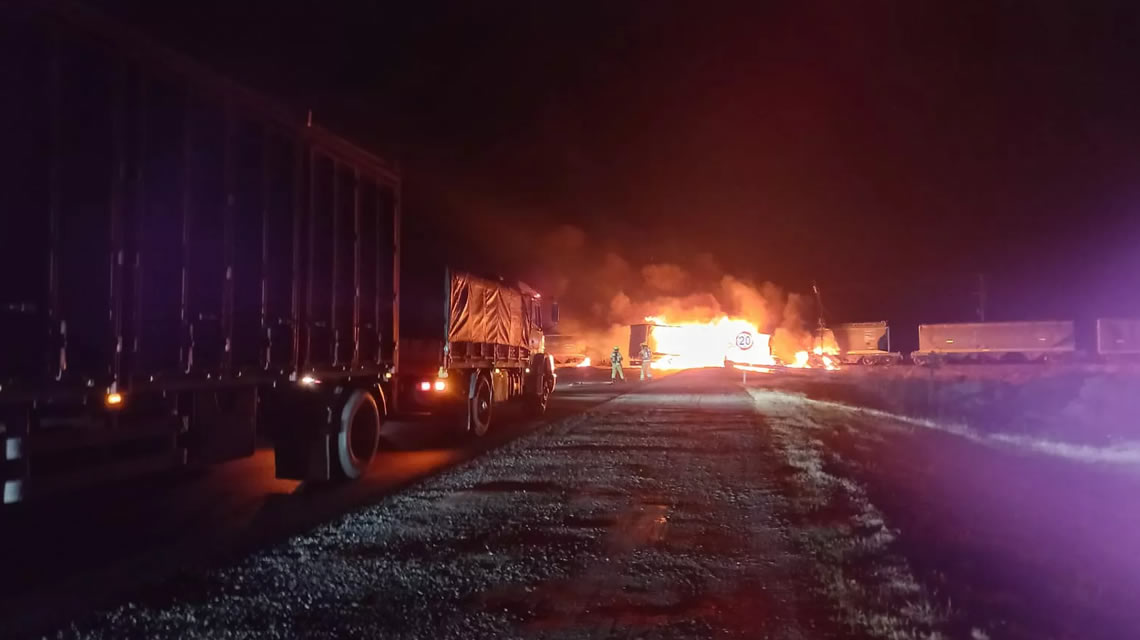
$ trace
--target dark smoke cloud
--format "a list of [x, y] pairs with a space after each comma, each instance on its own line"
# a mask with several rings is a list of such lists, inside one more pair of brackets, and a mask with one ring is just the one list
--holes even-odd
[[768, 334], [779, 334], [773, 345], [775, 354], [791, 361], [793, 352], [809, 348], [811, 337], [808, 328], [815, 313], [810, 298], [787, 290], [775, 283], [726, 272], [713, 251], [672, 252], [669, 260], [653, 260], [654, 247], [646, 245], [645, 235], [623, 229], [621, 222], [607, 223], [606, 230], [573, 224], [551, 224], [548, 217], [538, 218], [525, 204], [503, 205], [497, 197], [451, 196], [447, 208], [464, 214], [450, 227], [460, 245], [482, 248], [481, 254], [471, 256], [473, 264], [486, 265], [506, 277], [520, 277], [560, 303], [559, 332], [586, 337], [592, 357], [601, 357], [615, 345], [627, 348], [629, 324], [645, 322], [647, 316], [663, 316], [670, 322], [709, 322], [725, 315], [746, 319]]

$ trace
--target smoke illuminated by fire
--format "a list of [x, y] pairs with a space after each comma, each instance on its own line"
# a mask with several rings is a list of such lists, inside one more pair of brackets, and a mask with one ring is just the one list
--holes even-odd
[[[526, 276], [560, 305], [558, 333], [574, 340], [563, 340], [562, 348], [574, 347], [575, 365], [588, 355], [593, 363], [606, 366], [615, 345], [629, 361], [638, 362], [639, 344], [631, 344], [631, 325], [654, 322], [653, 335], [649, 340], [655, 369], [675, 369], [740, 363], [754, 367], [794, 363], [797, 351], [811, 352], [815, 342], [809, 327], [817, 322], [818, 310], [812, 298], [787, 290], [772, 283], [725, 271], [714, 254], [697, 252], [674, 254], [671, 261], [644, 263], [626, 251], [623, 245], [590, 229], [563, 225], [532, 238], [524, 225], [506, 225], [492, 230], [497, 243], [505, 237], [516, 237], [518, 246], [534, 248], [533, 254], [525, 254]], [[810, 357], [802, 362], [803, 367], [826, 368], [820, 357]], [[741, 333], [752, 338], [742, 338], [749, 348], [741, 348], [736, 342]], [[472, 233], [489, 233], [483, 224]]]

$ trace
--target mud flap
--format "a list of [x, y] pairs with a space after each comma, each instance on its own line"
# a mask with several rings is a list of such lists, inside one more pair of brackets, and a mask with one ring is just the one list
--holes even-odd
[[261, 418], [272, 431], [275, 463], [275, 476], [280, 479], [323, 482], [331, 479], [331, 435], [329, 431], [330, 409], [325, 399], [315, 394], [290, 393], [277, 395], [268, 399]]
[[331, 438], [327, 435], [313, 434], [308, 437], [282, 442], [275, 442], [274, 450], [275, 456], [275, 476], [279, 479], [285, 479], [316, 482], [325, 482], [331, 480], [331, 459], [330, 452]]
[[192, 399], [189, 429], [184, 438], [188, 453], [188, 463], [192, 465], [205, 465], [248, 456], [254, 453], [256, 433], [258, 394], [255, 387], [241, 389], [194, 392]]

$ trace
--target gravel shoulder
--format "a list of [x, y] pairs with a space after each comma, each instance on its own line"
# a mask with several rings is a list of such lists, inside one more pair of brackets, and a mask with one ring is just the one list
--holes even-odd
[[784, 501], [773, 481], [778, 463], [768, 430], [739, 384], [719, 372], [688, 372], [669, 377], [532, 434], [452, 470], [220, 570], [189, 572], [134, 601], [59, 630], [59, 638], [331, 638], [354, 637], [417, 638], [684, 638], [729, 637], [813, 638], [838, 637], [830, 610], [814, 597], [815, 571], [794, 548], [781, 516]]

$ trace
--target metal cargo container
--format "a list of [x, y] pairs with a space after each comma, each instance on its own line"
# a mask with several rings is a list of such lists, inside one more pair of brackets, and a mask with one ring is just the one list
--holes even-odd
[[1104, 356], [1140, 355], [1140, 318], [1101, 318], [1096, 321], [1097, 333], [1097, 354]]
[[1021, 358], [1032, 360], [1061, 357], [1075, 352], [1074, 325], [1073, 321], [1029, 321], [1017, 322], [930, 324], [919, 326], [919, 350], [912, 356], [919, 361], [934, 353], [953, 359], [971, 359], [994, 360]]

